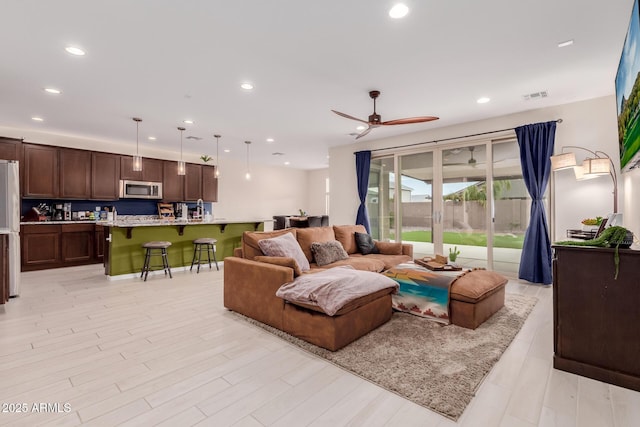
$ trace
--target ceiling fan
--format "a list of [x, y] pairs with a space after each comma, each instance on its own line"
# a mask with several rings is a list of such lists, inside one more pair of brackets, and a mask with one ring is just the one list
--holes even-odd
[[430, 116], [425, 116], [406, 118], [387, 121], [383, 122], [380, 115], [376, 113], [376, 100], [380, 94], [380, 91], [376, 90], [369, 91], [369, 96], [373, 99], [374, 113], [368, 117], [368, 121], [360, 119], [344, 113], [335, 110], [331, 110], [336, 114], [349, 119], [358, 121], [367, 124], [368, 128], [363, 131], [359, 134], [357, 134], [356, 139], [362, 138], [366, 135], [373, 129], [377, 127], [391, 125], [412, 124], [433, 121], [439, 119], [438, 117]]
[[[477, 163], [477, 161], [474, 157], [474, 153], [475, 147], [473, 146], [469, 146], [471, 147], [467, 147], [470, 152], [470, 157], [467, 161], [466, 163], [447, 163], [443, 165], [445, 166], [462, 165], [466, 165], [470, 166], [475, 167]], [[460, 153], [462, 151], [459, 149], [455, 149], [450, 151], [450, 153], [456, 155]], [[446, 156], [445, 158], [445, 162], [447, 160]]]

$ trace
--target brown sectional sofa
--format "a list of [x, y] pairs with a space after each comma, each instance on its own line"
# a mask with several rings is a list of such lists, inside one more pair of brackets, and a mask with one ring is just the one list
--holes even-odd
[[[392, 314], [390, 289], [365, 296], [350, 303], [333, 316], [328, 316], [318, 307], [289, 303], [276, 296], [276, 291], [284, 284], [293, 280], [296, 274], [300, 274], [291, 258], [271, 257], [264, 256], [258, 243], [262, 239], [276, 237], [286, 233], [293, 233], [310, 263], [311, 270], [301, 274], [308, 274], [335, 266], [350, 265], [359, 270], [380, 272], [401, 263], [411, 261], [413, 257], [413, 247], [409, 244], [382, 242], [375, 243], [381, 253], [364, 255], [358, 253], [354, 235], [356, 231], [366, 233], [363, 226], [342, 226], [289, 229], [267, 232], [245, 232], [242, 238], [242, 247], [235, 250], [235, 256], [224, 258], [224, 303], [225, 307], [319, 346], [335, 351], [388, 321]], [[321, 267], [314, 263], [311, 248], [312, 242], [339, 241], [350, 257]]]

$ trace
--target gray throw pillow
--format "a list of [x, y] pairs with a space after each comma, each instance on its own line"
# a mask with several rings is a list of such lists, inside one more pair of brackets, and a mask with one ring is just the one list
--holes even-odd
[[366, 233], [355, 232], [355, 240], [359, 251], [364, 255], [371, 254], [375, 254], [380, 253], [375, 243], [370, 235]]
[[329, 241], [325, 242], [313, 242], [311, 245], [311, 251], [318, 266], [323, 266], [341, 260], [349, 258], [341, 243], [337, 241]]
[[290, 232], [277, 237], [267, 239], [263, 239], [258, 242], [259, 247], [266, 256], [279, 257], [284, 257], [293, 258], [298, 265], [301, 271], [306, 271], [310, 270], [310, 265], [302, 249], [295, 238]]

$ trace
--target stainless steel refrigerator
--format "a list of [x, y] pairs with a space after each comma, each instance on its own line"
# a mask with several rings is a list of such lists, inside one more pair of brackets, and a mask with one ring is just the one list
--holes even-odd
[[18, 296], [20, 284], [20, 238], [19, 234], [20, 228], [20, 202], [19, 179], [19, 163], [14, 161], [0, 160], [0, 229], [4, 229], [8, 230], [9, 240], [9, 292], [10, 296]]

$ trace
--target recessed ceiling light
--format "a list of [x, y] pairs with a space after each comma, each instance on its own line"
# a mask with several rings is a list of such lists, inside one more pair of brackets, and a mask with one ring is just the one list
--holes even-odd
[[153, 136], [149, 136], [148, 139], [148, 140], [155, 141], [157, 138]]
[[31, 119], [34, 121], [42, 122], [43, 120], [43, 118], [39, 117], [32, 117]]
[[182, 123], [188, 124], [192, 124], [195, 122], [192, 120], [187, 119], [182, 121], [184, 122]]
[[222, 150], [226, 153], [228, 153], [232, 151], [229, 149], [226, 149]]
[[559, 48], [566, 47], [571, 45], [575, 42], [572, 40], [566, 40], [568, 41], [561, 42], [557, 45]]
[[53, 88], [45, 88], [44, 90], [49, 93], [54, 94], [60, 94], [61, 92], [60, 90]]
[[284, 164], [285, 165], [290, 165], [290, 162], [289, 161], [285, 161]]
[[361, 125], [357, 127], [356, 130], [361, 131], [366, 129], [366, 127]]
[[389, 10], [389, 16], [392, 18], [397, 19], [405, 17], [408, 13], [409, 11], [408, 7], [405, 4], [399, 3], [395, 5]]
[[482, 97], [478, 99], [477, 98], [477, 103], [482, 104], [490, 102], [490, 98], [486, 97]]
[[77, 47], [71, 46], [67, 46], [65, 49], [67, 52], [73, 55], [78, 56], [83, 56], [85, 55], [85, 51]]
[[274, 141], [274, 139], [272, 138], [268, 138], [265, 140], [269, 143], [275, 142]]
[[246, 82], [241, 84], [241, 88], [247, 90], [251, 90], [255, 87], [250, 83]]

